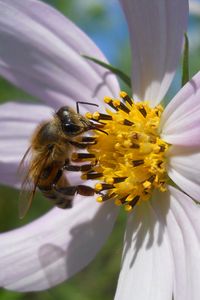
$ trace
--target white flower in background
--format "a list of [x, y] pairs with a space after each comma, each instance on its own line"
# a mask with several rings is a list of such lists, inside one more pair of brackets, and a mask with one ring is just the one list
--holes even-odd
[[[133, 98], [137, 101], [149, 101], [144, 103], [134, 104], [134, 108], [138, 106], [138, 111], [142, 108], [154, 116], [158, 113], [155, 125], [157, 137], [155, 141], [162, 141], [167, 149], [158, 166], [163, 166], [164, 173], [174, 182], [174, 186], [168, 185], [167, 176], [163, 179], [166, 186], [166, 193], [162, 188], [161, 179], [153, 180], [151, 192], [155, 189], [153, 196], [149, 201], [142, 201], [129, 213], [124, 245], [122, 265], [115, 299], [171, 300], [173, 295], [175, 300], [198, 300], [200, 293], [200, 210], [193, 200], [199, 200], [200, 182], [200, 133], [200, 72], [184, 86], [161, 114], [156, 107], [164, 97], [172, 81], [180, 57], [184, 33], [187, 27], [188, 5], [187, 0], [120, 0], [125, 13], [129, 28], [132, 54], [132, 74]], [[0, 0], [0, 74], [17, 86], [44, 101], [47, 105], [39, 105], [11, 102], [0, 106], [1, 137], [0, 154], [0, 179], [2, 183], [12, 186], [19, 186], [15, 173], [18, 165], [27, 147], [29, 138], [37, 124], [51, 115], [52, 110], [67, 104], [75, 108], [75, 100], [99, 103], [101, 112], [105, 112], [102, 99], [108, 95], [110, 100], [118, 96], [120, 89], [115, 76], [110, 74], [103, 68], [81, 57], [81, 53], [106, 61], [100, 51], [83, 32], [53, 8], [36, 0]], [[28, 225], [1, 235], [0, 240], [1, 249], [0, 254], [0, 285], [5, 288], [20, 291], [33, 291], [47, 289], [67, 279], [83, 268], [93, 259], [108, 237], [118, 214], [118, 207], [113, 204], [112, 200], [102, 204], [97, 203], [94, 197], [87, 198], [77, 195], [72, 210], [62, 210], [55, 208], [44, 216]], [[131, 144], [125, 142], [127, 156], [132, 150]], [[126, 175], [136, 184], [133, 170]], [[147, 179], [140, 196], [150, 186]], [[138, 139], [139, 146], [145, 151], [146, 144]], [[127, 118], [130, 122], [132, 111], [129, 104], [124, 102], [131, 111]], [[163, 149], [158, 142], [156, 156]], [[116, 116], [125, 116], [122, 108]], [[120, 132], [116, 138], [114, 134], [109, 135], [112, 139], [119, 138]], [[80, 181], [75, 175], [71, 182]], [[123, 189], [118, 189], [119, 196], [123, 193]], [[137, 125], [139, 129], [141, 114]], [[147, 113], [149, 123], [148, 129], [151, 119]], [[143, 129], [139, 131], [143, 137]]]
[[196, 16], [200, 16], [200, 1], [198, 0], [190, 0], [189, 3], [189, 7], [190, 13]]

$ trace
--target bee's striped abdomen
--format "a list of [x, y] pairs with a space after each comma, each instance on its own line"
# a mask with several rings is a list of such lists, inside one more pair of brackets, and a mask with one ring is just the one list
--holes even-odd
[[55, 164], [49, 166], [45, 168], [40, 180], [39, 179], [38, 187], [44, 196], [45, 197], [53, 201], [55, 205], [61, 208], [70, 208], [72, 205], [73, 196], [69, 195], [59, 192], [59, 189], [65, 188], [69, 185], [66, 178], [63, 174], [63, 173], [62, 169], [59, 169]]

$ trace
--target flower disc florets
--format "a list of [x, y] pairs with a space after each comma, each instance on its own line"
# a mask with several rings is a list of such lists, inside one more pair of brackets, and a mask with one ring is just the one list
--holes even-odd
[[130, 211], [137, 204], [144, 200], [150, 199], [153, 190], [157, 189], [161, 191], [166, 191], [166, 181], [167, 177], [166, 170], [166, 161], [165, 154], [170, 146], [159, 137], [159, 127], [160, 119], [163, 109], [161, 105], [151, 108], [147, 102], [134, 102], [125, 92], [121, 92], [120, 95], [124, 102], [106, 96], [104, 100], [114, 110], [107, 109], [105, 115], [98, 112], [85, 114], [87, 118], [100, 124], [107, 135], [101, 132], [96, 132], [96, 143], [88, 147], [89, 155], [94, 158], [94, 167], [88, 172], [83, 174], [83, 179], [98, 179], [99, 181], [95, 186], [95, 192], [98, 194], [97, 201], [102, 202], [110, 199], [114, 199], [116, 205], [123, 205], [126, 211]]

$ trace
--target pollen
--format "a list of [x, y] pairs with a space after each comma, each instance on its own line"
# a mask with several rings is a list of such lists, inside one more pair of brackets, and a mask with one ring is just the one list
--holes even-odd
[[119, 99], [114, 99], [110, 97], [105, 97], [104, 102], [109, 106], [104, 114], [99, 112], [87, 113], [86, 116], [89, 120], [100, 123], [104, 132], [95, 131], [96, 143], [88, 146], [88, 155], [85, 157], [93, 161], [93, 169], [83, 174], [82, 178], [95, 179], [94, 187], [97, 197], [97, 202], [113, 201], [116, 205], [124, 207], [125, 211], [129, 212], [143, 201], [147, 201], [151, 198], [152, 192], [156, 189], [162, 192], [166, 192], [166, 182], [167, 178], [166, 167], [166, 153], [169, 149], [169, 145], [159, 137], [159, 128], [160, 118], [164, 108], [160, 105], [153, 108], [149, 106], [148, 102], [135, 102], [127, 93], [122, 91]]

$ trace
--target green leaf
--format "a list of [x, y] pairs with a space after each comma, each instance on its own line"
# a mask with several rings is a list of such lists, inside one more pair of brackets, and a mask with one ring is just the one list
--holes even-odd
[[182, 70], [182, 86], [186, 84], [189, 80], [189, 42], [186, 32], [184, 35], [184, 49], [183, 53]]
[[131, 88], [131, 80], [129, 76], [122, 71], [115, 67], [111, 65], [101, 61], [97, 59], [86, 55], [82, 55], [82, 57], [83, 57], [94, 62], [95, 63], [109, 70], [120, 78], [125, 84]]

